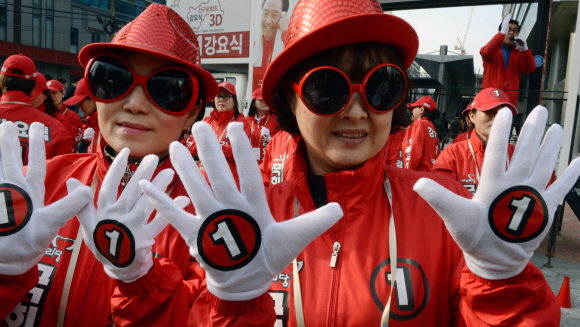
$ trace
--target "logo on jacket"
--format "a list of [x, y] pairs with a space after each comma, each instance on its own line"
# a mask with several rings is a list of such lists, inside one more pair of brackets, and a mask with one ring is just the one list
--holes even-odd
[[67, 246], [63, 249], [68, 252], [72, 252], [75, 243], [75, 239], [73, 239], [57, 235], [52, 241], [50, 246], [46, 249], [45, 254], [46, 256], [51, 257], [56, 257], [55, 261], [58, 263], [59, 262], [64, 251], [58, 248], [58, 241], [60, 240], [64, 241]]
[[545, 202], [541, 195], [533, 188], [526, 186], [516, 186], [506, 190], [499, 195], [492, 203], [489, 210], [488, 219], [491, 228], [498, 237], [506, 242], [515, 243], [526, 242], [535, 238], [541, 234], [545, 229], [548, 223], [548, 210]]
[[398, 258], [397, 263], [396, 280], [392, 281], [390, 259], [386, 259], [377, 266], [371, 276], [371, 293], [376, 305], [382, 313], [388, 300], [389, 294], [394, 283], [394, 288], [392, 293], [390, 317], [395, 320], [402, 321], [408, 321], [417, 317], [425, 308], [428, 302], [430, 294], [429, 284], [424, 271], [418, 262], [412, 259], [404, 258]]
[[106, 219], [101, 221], [97, 224], [93, 233], [93, 240], [99, 253], [109, 260], [115, 267], [127, 267], [132, 263], [135, 257], [135, 239], [131, 232], [125, 225], [118, 221]]
[[222, 271], [228, 271], [238, 269], [248, 264], [256, 255], [259, 250], [261, 243], [261, 232], [257, 223], [251, 216], [244, 212], [232, 209], [227, 209], [216, 212], [208, 217], [202, 225], [198, 233], [197, 243], [199, 253], [205, 263], [215, 269]]
[[437, 136], [434, 130], [430, 127], [428, 127], [429, 134], [431, 138], [436, 138]]
[[31, 218], [33, 207], [30, 196], [21, 188], [15, 185], [7, 183], [2, 183], [0, 186], [0, 236], [7, 236], [15, 233], [24, 228]]
[[[28, 123], [21, 121], [13, 121], [16, 127], [19, 139], [20, 138], [24, 138], [28, 139], [29, 137], [29, 132], [30, 126]], [[49, 142], [51, 141], [50, 132], [50, 127], [46, 126], [44, 128], [44, 138], [45, 142]], [[9, 120], [4, 118], [0, 118], [0, 124], [6, 122], [11, 120]]]

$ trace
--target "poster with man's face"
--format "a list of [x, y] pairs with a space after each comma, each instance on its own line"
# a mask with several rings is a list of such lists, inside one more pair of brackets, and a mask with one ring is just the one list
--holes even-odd
[[256, 12], [254, 31], [257, 36], [254, 41], [253, 48], [253, 72], [252, 91], [261, 87], [264, 75], [269, 65], [274, 59], [283, 49], [289, 22], [294, 6], [298, 0], [255, 0]]

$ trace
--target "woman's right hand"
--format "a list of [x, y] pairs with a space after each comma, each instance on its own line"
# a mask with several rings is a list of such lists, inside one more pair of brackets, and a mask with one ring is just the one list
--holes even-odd
[[[28, 131], [29, 144], [28, 149], [22, 148], [18, 136], [16, 126], [11, 122], [5, 122], [0, 125], [0, 249], [0, 274], [9, 275], [20, 275], [29, 270], [40, 261], [50, 243], [56, 236], [59, 230], [87, 204], [92, 200], [90, 189], [79, 189], [69, 193], [65, 198], [44, 207], [46, 164], [44, 137], [44, 125], [37, 123], [33, 123]], [[22, 151], [29, 151], [26, 177], [23, 173]], [[69, 179], [67, 185], [72, 182], [81, 183], [73, 179]]]
[[239, 177], [241, 193], [237, 188], [216, 136], [207, 123], [199, 122], [194, 125], [193, 131], [199, 154], [211, 183], [211, 189], [195, 164], [188, 150], [176, 141], [170, 147], [171, 160], [195, 206], [197, 216], [187, 213], [165, 194], [146, 181], [140, 182], [141, 187], [160, 213], [179, 231], [190, 248], [190, 252], [205, 270], [208, 290], [222, 300], [241, 301], [256, 298], [268, 290], [275, 275], [279, 274], [310, 242], [336, 223], [343, 215], [339, 204], [331, 203], [317, 210], [280, 223], [274, 220], [267, 202], [259, 168], [248, 139], [241, 123], [233, 123], [227, 126]]

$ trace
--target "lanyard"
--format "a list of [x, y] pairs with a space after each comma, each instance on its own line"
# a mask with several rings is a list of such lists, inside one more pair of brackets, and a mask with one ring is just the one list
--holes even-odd
[[[221, 135], [218, 139], [218, 140], [220, 143], [222, 139], [227, 130], [227, 124], [223, 131]], [[219, 131], [219, 125], [217, 122], [216, 125], [215, 129], [216, 133]], [[233, 116], [229, 123], [228, 124], [228, 126], [230, 122], [231, 123], [234, 119], [234, 118]]]
[[[479, 183], [480, 177], [479, 170], [478, 170], [476, 157], [475, 157], [473, 148], [471, 144], [470, 140], [468, 140], [468, 144], [475, 164], [476, 174], [477, 180], [477, 184]], [[506, 165], [508, 169], [510, 164], [509, 158], [509, 154], [508, 157], [506, 159]]]
[[[385, 174], [384, 188], [387, 194], [390, 206], [389, 231], [389, 249], [391, 269], [391, 285], [388, 300], [383, 313], [380, 327], [388, 327], [389, 316], [393, 289], [395, 288], [397, 265], [397, 246], [395, 226], [392, 201], [392, 191], [390, 182], [388, 176]], [[293, 261], [293, 273], [294, 281], [293, 285], [295, 310], [297, 326], [300, 327], [305, 327], [301, 292], [300, 287], [300, 280], [297, 265], [297, 261], [296, 257]], [[298, 217], [300, 210], [300, 204], [296, 197], [294, 199], [294, 217]]]
[[[250, 141], [253, 143], [254, 126], [254, 123], [255, 119], [252, 120], [251, 130], [252, 134], [251, 135], [252, 140]], [[266, 126], [268, 122], [271, 115], [268, 115], [266, 121], [263, 126]], [[260, 143], [261, 139], [262, 135], [260, 135], [259, 140]], [[258, 127], [260, 127], [260, 125], [261, 124], [257, 123]]]

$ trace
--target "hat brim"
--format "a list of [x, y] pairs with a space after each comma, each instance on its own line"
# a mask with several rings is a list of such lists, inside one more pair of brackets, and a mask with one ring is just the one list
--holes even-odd
[[482, 105], [473, 108], [471, 109], [476, 109], [482, 111], [486, 111], [494, 108], [500, 106], [505, 106], [509, 108], [512, 112], [514, 116], [515, 115], [519, 114], [515, 106], [509, 102], [496, 102], [494, 103], [490, 103]]
[[360, 43], [380, 43], [392, 45], [397, 49], [403, 66], [407, 68], [411, 65], [418, 52], [419, 40], [415, 30], [404, 20], [393, 15], [387, 14], [372, 13], [355, 15], [336, 21], [308, 34], [307, 34], [285, 49], [272, 61], [265, 74], [262, 85], [263, 101], [271, 108], [275, 108], [273, 104], [274, 93], [278, 82], [287, 71], [301, 61], [313, 55], [326, 50], [341, 46]]
[[204, 102], [209, 103], [218, 93], [217, 83], [213, 75], [202, 68], [184, 60], [178, 58], [170, 54], [161, 52], [143, 47], [142, 45], [137, 45], [102, 43], [94, 43], [83, 47], [79, 54], [79, 61], [83, 68], [87, 69], [87, 65], [90, 59], [94, 58], [97, 53], [111, 49], [118, 49], [127, 50], [144, 53], [163, 58], [185, 66], [191, 69], [203, 86], [205, 97]]
[[90, 97], [87, 95], [75, 95], [63, 102], [66, 106], [73, 106], [78, 104], [86, 98]]

